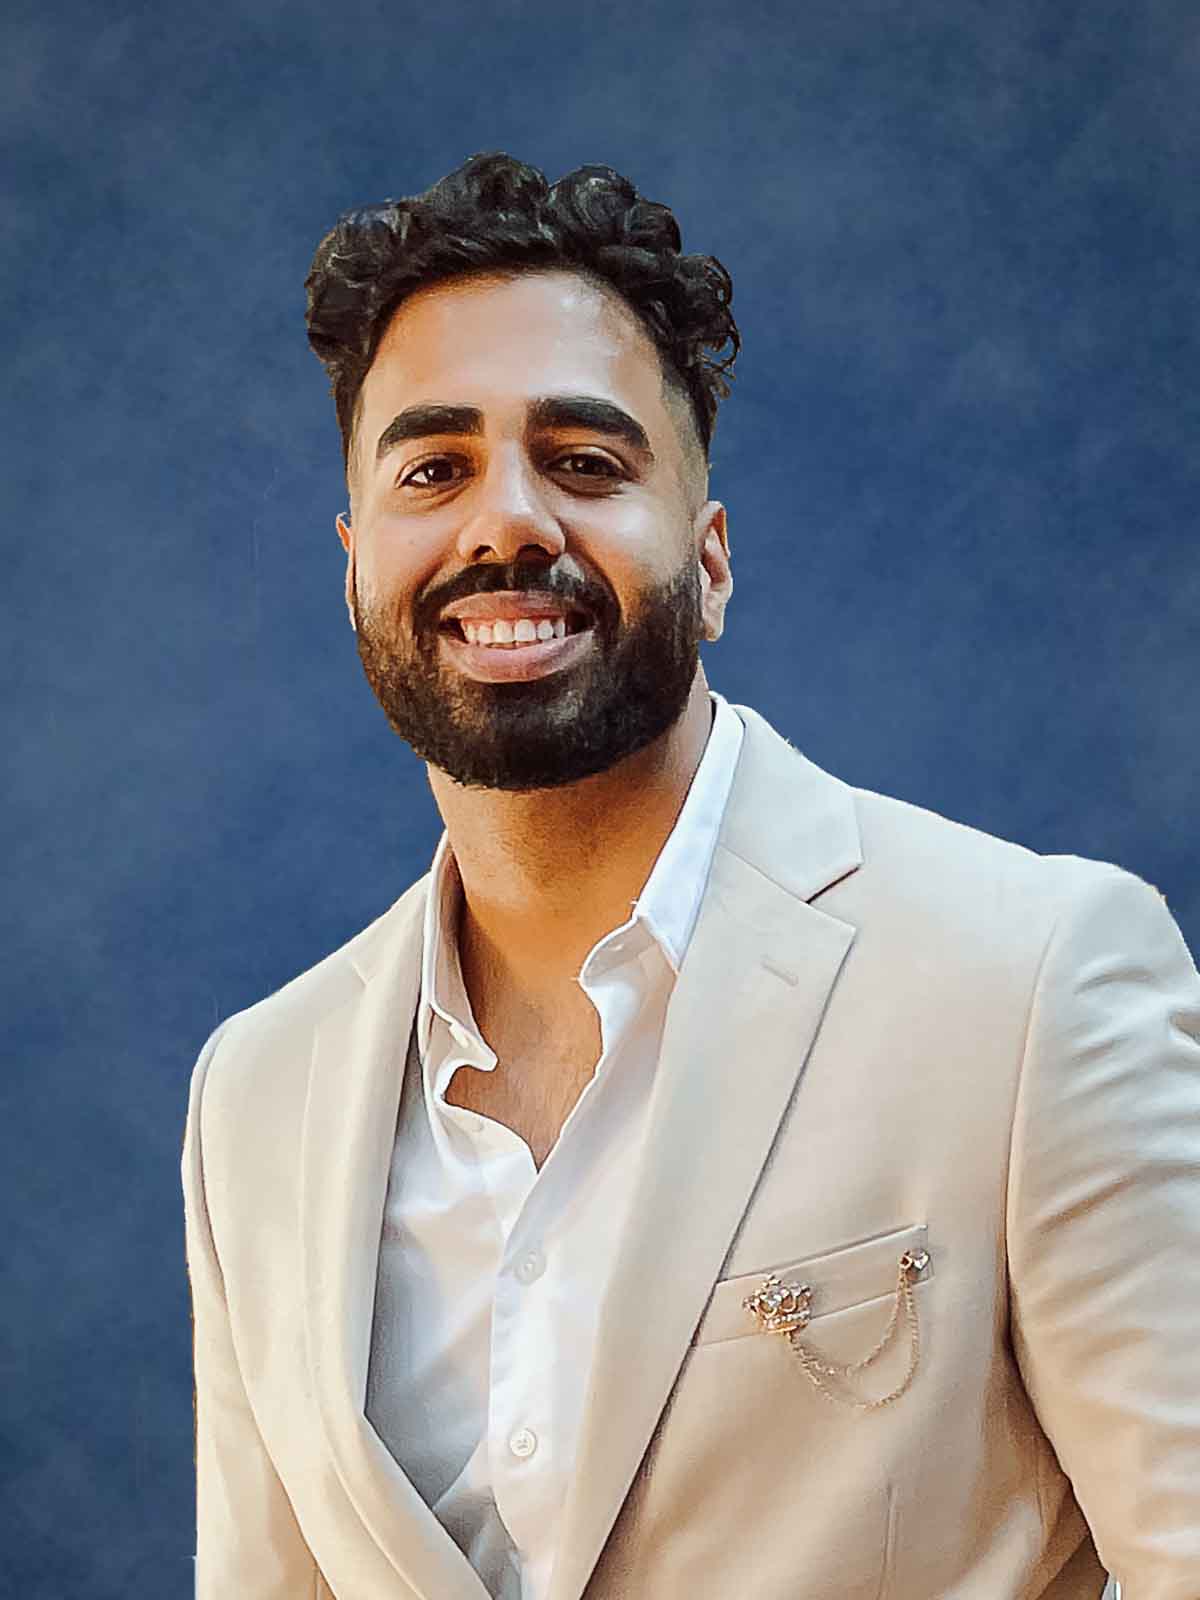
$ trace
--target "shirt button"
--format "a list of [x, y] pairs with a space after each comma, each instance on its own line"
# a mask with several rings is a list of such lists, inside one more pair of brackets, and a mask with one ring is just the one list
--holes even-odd
[[523, 1459], [530, 1457], [536, 1450], [538, 1442], [537, 1437], [531, 1429], [523, 1427], [516, 1430], [510, 1438], [509, 1443], [510, 1450], [514, 1456]]
[[545, 1258], [539, 1250], [532, 1249], [520, 1257], [515, 1266], [515, 1275], [522, 1284], [531, 1284], [541, 1276], [545, 1269]]

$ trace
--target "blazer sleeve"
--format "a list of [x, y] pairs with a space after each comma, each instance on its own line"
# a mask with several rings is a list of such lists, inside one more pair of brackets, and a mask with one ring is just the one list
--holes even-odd
[[1122, 1600], [1196, 1600], [1200, 1595], [1200, 1364], [1196, 1331], [1200, 1315], [1200, 976], [1159, 891], [1121, 869], [1087, 862], [1044, 951], [1030, 1016], [1014, 1122], [1008, 1205], [1011, 1330], [1014, 1352], [1033, 1405], [1089, 1523], [1101, 1561], [1121, 1586]]
[[187, 1262], [192, 1298], [195, 1391], [195, 1452], [197, 1493], [196, 1600], [305, 1600], [324, 1591], [318, 1587], [318, 1570], [257, 1427], [239, 1369], [226, 1302], [224, 1285], [207, 1211], [202, 1143], [203, 1097], [207, 1076], [226, 1022], [208, 1039], [192, 1075], [182, 1161]]

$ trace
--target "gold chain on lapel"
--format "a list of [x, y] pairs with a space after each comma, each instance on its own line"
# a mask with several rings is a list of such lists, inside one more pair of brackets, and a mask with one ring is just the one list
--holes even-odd
[[[767, 1277], [758, 1291], [743, 1301], [743, 1307], [755, 1316], [763, 1332], [783, 1332], [809, 1380], [826, 1399], [862, 1411], [876, 1410], [893, 1402], [907, 1390], [916, 1371], [920, 1350], [920, 1337], [911, 1277], [925, 1268], [929, 1260], [928, 1251], [906, 1251], [899, 1257], [897, 1286], [889, 1320], [881, 1338], [868, 1354], [856, 1362], [840, 1365], [824, 1362], [799, 1339], [799, 1331], [807, 1327], [812, 1315], [812, 1289], [807, 1283], [784, 1283], [774, 1273]], [[905, 1314], [910, 1340], [909, 1364], [904, 1378], [889, 1394], [875, 1400], [862, 1400], [831, 1387], [825, 1379], [835, 1379], [844, 1385], [877, 1360], [889, 1346], [897, 1330], [901, 1308]]]

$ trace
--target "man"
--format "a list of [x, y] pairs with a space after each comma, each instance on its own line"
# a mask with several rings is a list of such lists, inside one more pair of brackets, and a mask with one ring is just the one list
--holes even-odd
[[719, 638], [732, 587], [726, 508], [707, 496], [707, 459], [723, 370], [701, 354], [736, 340], [728, 275], [712, 258], [682, 255], [675, 220], [607, 168], [582, 168], [555, 185], [504, 155], [477, 156], [422, 196], [345, 217], [320, 246], [309, 282], [309, 337], [331, 374], [348, 475], [346, 600], [365, 672], [391, 724], [424, 761], [445, 828], [430, 871], [345, 948], [215, 1031], [194, 1072], [183, 1160], [196, 1367], [199, 1595], [357, 1600], [578, 1600], [578, 1596], [793, 1600], [1092, 1600], [1111, 1571], [1129, 1600], [1194, 1600], [1200, 1593], [1200, 1403], [1193, 1328], [1200, 1301], [1200, 979], [1158, 892], [1115, 866], [1034, 853], [839, 781], [809, 763], [755, 713], [708, 690], [697, 646]]

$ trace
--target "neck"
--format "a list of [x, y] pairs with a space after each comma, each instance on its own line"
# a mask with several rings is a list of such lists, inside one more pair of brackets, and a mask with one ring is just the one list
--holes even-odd
[[684, 713], [665, 735], [607, 771], [559, 788], [520, 793], [464, 788], [432, 766], [426, 769], [463, 885], [463, 911], [459, 934], [460, 956], [469, 991], [485, 987], [547, 1010], [580, 998], [574, 981], [592, 945], [627, 919], [678, 816], [704, 750], [712, 724], [712, 706], [702, 668], [697, 673]]

